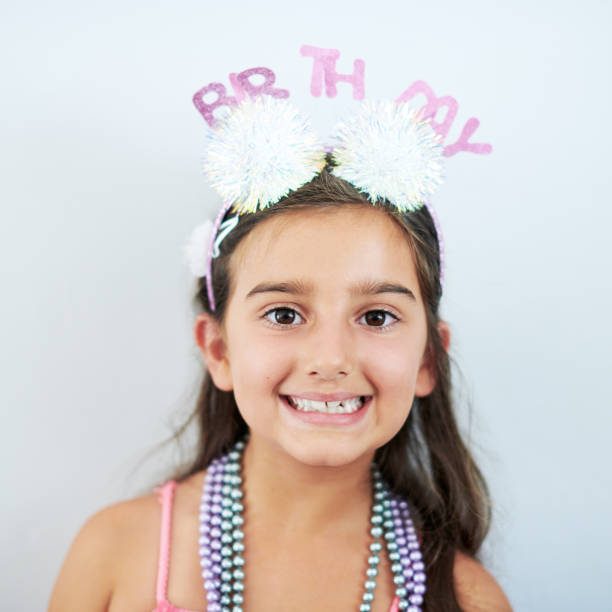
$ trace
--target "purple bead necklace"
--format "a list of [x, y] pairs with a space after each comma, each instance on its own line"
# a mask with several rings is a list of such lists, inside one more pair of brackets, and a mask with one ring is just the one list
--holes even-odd
[[[243, 517], [241, 465], [242, 454], [248, 439], [237, 441], [230, 453], [212, 461], [208, 468], [204, 482], [199, 519], [199, 554], [207, 600], [207, 612], [243, 612], [245, 575]], [[373, 539], [369, 546], [368, 565], [359, 612], [371, 612], [382, 547], [386, 545], [400, 610], [411, 612], [420, 612], [426, 587], [425, 567], [419, 547], [418, 536], [414, 527], [406, 500], [392, 495], [376, 466], [372, 463], [373, 498], [370, 533]]]

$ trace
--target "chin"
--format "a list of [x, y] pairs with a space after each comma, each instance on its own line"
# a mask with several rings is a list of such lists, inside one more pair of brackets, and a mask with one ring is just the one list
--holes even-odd
[[327, 467], [338, 468], [352, 464], [358, 460], [373, 457], [374, 451], [368, 448], [358, 447], [354, 444], [331, 444], [326, 440], [313, 440], [308, 442], [300, 441], [299, 443], [283, 445], [285, 452], [290, 455], [297, 461], [305, 465], [312, 467]]

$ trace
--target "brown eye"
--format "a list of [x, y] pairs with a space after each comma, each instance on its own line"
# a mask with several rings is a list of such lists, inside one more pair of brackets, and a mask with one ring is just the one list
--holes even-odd
[[384, 310], [375, 310], [367, 312], [363, 315], [366, 325], [374, 327], [389, 327], [393, 322], [399, 320], [396, 316], [391, 313]]
[[371, 311], [365, 314], [365, 319], [368, 325], [373, 326], [382, 326], [384, 323], [386, 314], [382, 311]]
[[294, 322], [295, 318], [295, 311], [285, 308], [279, 308], [281, 309], [276, 309], [274, 317], [276, 323], [281, 324], [290, 324]]
[[302, 318], [295, 310], [290, 308], [281, 307], [272, 309], [265, 314], [264, 316], [270, 323], [281, 326], [293, 326], [302, 322], [303, 322]]

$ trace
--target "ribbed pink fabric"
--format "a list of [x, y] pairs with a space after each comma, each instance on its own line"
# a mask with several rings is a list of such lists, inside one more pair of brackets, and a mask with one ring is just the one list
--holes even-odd
[[[158, 499], [162, 507], [160, 549], [156, 592], [157, 606], [152, 612], [197, 612], [174, 606], [167, 601], [167, 591], [169, 568], [171, 536], [173, 499], [174, 493], [177, 483], [172, 480], [154, 490], [158, 495]], [[396, 597], [393, 601], [390, 612], [399, 612], [398, 606], [399, 599]]]
[[196, 612], [185, 609], [176, 607], [167, 601], [167, 590], [169, 569], [173, 502], [174, 491], [177, 483], [172, 480], [163, 485], [155, 489], [162, 507], [160, 547], [156, 593], [157, 606], [152, 612]]

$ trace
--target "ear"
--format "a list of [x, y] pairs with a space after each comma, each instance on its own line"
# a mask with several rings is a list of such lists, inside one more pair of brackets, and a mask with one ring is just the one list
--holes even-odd
[[[424, 397], [430, 394], [435, 387], [436, 379], [435, 364], [428, 348], [423, 358], [421, 366], [417, 375], [415, 390], [415, 397]], [[450, 345], [450, 330], [446, 322], [440, 321], [437, 327], [440, 338], [445, 351], [448, 352]]]
[[196, 319], [194, 331], [196, 342], [204, 358], [208, 370], [216, 387], [221, 390], [225, 391], [229, 391], [233, 389], [230, 364], [225, 339], [220, 325], [216, 319], [211, 315], [207, 313], [202, 313]]

